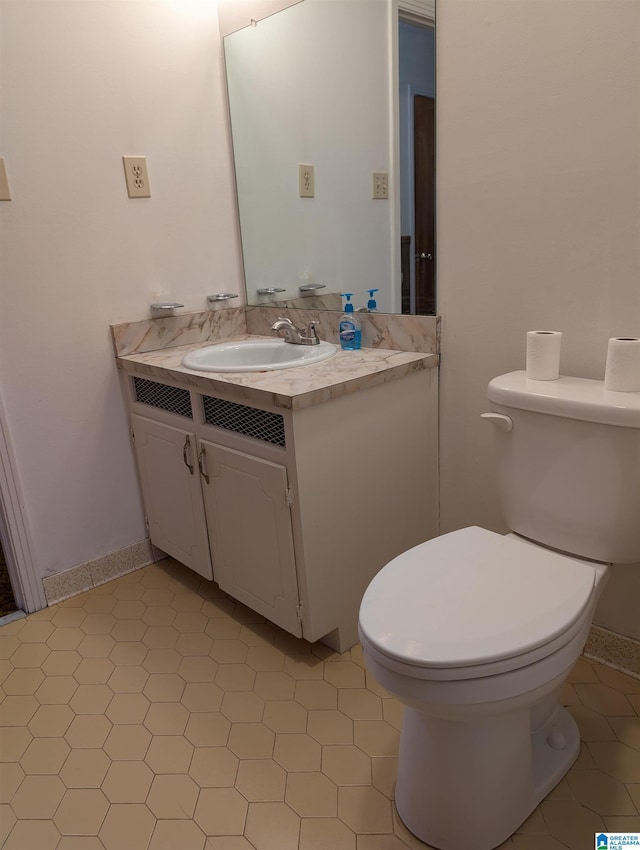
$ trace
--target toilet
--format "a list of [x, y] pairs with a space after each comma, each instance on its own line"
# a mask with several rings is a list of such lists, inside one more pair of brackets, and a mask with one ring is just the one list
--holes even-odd
[[552, 381], [532, 381], [521, 371], [493, 378], [488, 389], [490, 412], [482, 415], [493, 425], [496, 472], [504, 519], [511, 533], [503, 535], [478, 527], [464, 528], [420, 544], [396, 557], [375, 576], [364, 594], [359, 613], [359, 634], [368, 671], [405, 706], [400, 743], [395, 799], [398, 816], [415, 836], [439, 850], [490, 850], [509, 838], [569, 769], [579, 753], [580, 739], [574, 719], [559, 703], [560, 692], [587, 639], [595, 605], [606, 582], [610, 563], [640, 561], [640, 393], [607, 392], [602, 381], [565, 377]]

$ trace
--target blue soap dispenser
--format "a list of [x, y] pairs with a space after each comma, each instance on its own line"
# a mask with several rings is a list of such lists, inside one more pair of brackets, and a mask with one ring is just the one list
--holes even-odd
[[360, 324], [354, 313], [354, 307], [350, 300], [353, 293], [341, 293], [342, 297], [346, 298], [346, 303], [344, 309], [344, 314], [341, 316], [339, 324], [339, 333], [341, 348], [344, 350], [359, 350], [361, 347], [361, 329]]
[[376, 289], [370, 289], [366, 291], [368, 291], [369, 295], [369, 299], [367, 303], [367, 307], [368, 311], [372, 312], [377, 310], [377, 303], [373, 295], [380, 290]]

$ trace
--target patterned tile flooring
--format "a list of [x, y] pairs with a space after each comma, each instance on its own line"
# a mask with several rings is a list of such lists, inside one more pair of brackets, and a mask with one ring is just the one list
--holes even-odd
[[[366, 674], [359, 646], [342, 655], [287, 635], [169, 558], [0, 628], [0, 846], [5, 850], [336, 850], [401, 850], [426, 847], [407, 832], [394, 813], [393, 796], [401, 707]], [[580, 658], [563, 695], [580, 728], [583, 745], [577, 764], [501, 850], [584, 850], [593, 846], [594, 831], [640, 831], [640, 680]]]

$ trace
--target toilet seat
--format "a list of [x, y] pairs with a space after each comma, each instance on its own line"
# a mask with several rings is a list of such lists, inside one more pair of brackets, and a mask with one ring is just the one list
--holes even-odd
[[579, 633], [595, 589], [596, 571], [587, 563], [474, 526], [432, 539], [398, 556], [379, 572], [366, 591], [360, 608], [360, 632], [363, 643], [388, 660], [390, 666], [416, 678], [457, 679], [490, 675], [524, 666], [559, 650]]

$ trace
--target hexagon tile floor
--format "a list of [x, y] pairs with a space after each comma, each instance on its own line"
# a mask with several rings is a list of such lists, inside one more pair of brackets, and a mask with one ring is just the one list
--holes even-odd
[[[359, 646], [342, 655], [287, 635], [168, 558], [122, 578], [0, 628], [0, 846], [5, 850], [336, 850], [402, 850], [425, 847], [399, 823], [392, 804], [401, 707], [365, 673]], [[640, 831], [640, 681], [580, 658], [563, 697], [580, 726], [583, 745], [577, 764], [501, 850], [583, 850], [593, 846], [594, 831]]]

